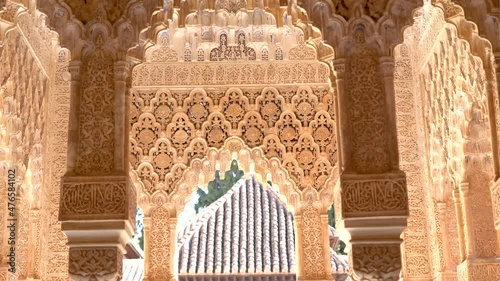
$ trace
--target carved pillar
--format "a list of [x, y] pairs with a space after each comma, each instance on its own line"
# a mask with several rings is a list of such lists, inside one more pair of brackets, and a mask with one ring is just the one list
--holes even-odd
[[392, 58], [378, 56], [377, 52], [368, 45], [364, 28], [360, 26], [353, 31], [353, 43], [346, 51], [344, 60], [339, 59], [334, 62], [339, 96], [340, 140], [342, 147], [341, 201], [343, 225], [350, 233], [352, 249], [350, 257], [355, 280], [399, 280], [401, 268], [401, 235], [406, 226], [408, 207], [406, 176], [399, 168], [399, 159], [396, 135], [396, 124], [394, 86], [393, 78], [394, 72], [394, 63]]
[[461, 183], [459, 187], [460, 195], [460, 199], [462, 207], [462, 213], [464, 230], [465, 254], [468, 257], [475, 255], [474, 251], [473, 240], [474, 242], [473, 232], [471, 228], [472, 224], [471, 218], [469, 198], [469, 183]]
[[[347, 152], [350, 150], [349, 142], [343, 140], [347, 139], [348, 131], [347, 120], [348, 120], [346, 104], [347, 106], [347, 99], [346, 94], [344, 88], [345, 83], [344, 79], [345, 71], [345, 59], [338, 59], [334, 61], [334, 69], [336, 76], [336, 81], [338, 97], [338, 107], [340, 108], [339, 113], [337, 126], [338, 126], [339, 133], [340, 157], [339, 162], [344, 164], [346, 168], [349, 168], [349, 164]], [[343, 160], [346, 159], [346, 161]]]
[[150, 241], [151, 227], [152, 221], [151, 217], [144, 217], [143, 222], [144, 238], [143, 236], [144, 242], [144, 254], [145, 252], [144, 259], [144, 281], [149, 281], [149, 273], [150, 255], [148, 254], [150, 251]]
[[103, 34], [97, 34], [94, 38], [94, 49], [79, 62], [71, 62], [69, 70], [72, 74], [71, 89], [71, 100], [69, 134], [68, 171], [63, 179], [60, 204], [59, 219], [62, 223], [62, 229], [68, 238], [68, 245], [70, 249], [69, 272], [72, 280], [121, 280], [122, 260], [126, 251], [125, 246], [131, 239], [134, 227], [136, 204], [135, 187], [129, 182], [127, 157], [128, 151], [128, 126], [126, 100], [126, 79], [129, 71], [128, 64], [122, 61], [114, 62], [112, 53], [103, 45], [108, 44]]
[[[151, 230], [147, 237], [149, 242], [145, 241], [148, 245], [144, 252], [148, 255], [148, 263], [147, 280], [146, 275], [144, 280], [153, 281], [168, 281], [174, 279], [174, 264], [173, 256], [175, 244], [175, 229], [176, 225], [175, 221], [172, 217], [172, 212], [163, 207], [159, 207], [151, 213]], [[146, 252], [147, 248], [150, 252]]]
[[298, 269], [298, 280], [332, 280], [329, 239], [328, 224], [328, 215], [321, 215], [321, 202], [313, 202], [310, 196], [301, 208], [299, 212], [295, 217], [295, 223], [297, 231], [297, 239], [296, 243], [297, 247]]
[[80, 74], [82, 65], [81, 61], [70, 61], [68, 66], [68, 70], [71, 74], [70, 95], [70, 109], [69, 113], [68, 134], [68, 159], [67, 166], [69, 171], [72, 171], [74, 168], [78, 143], [78, 128], [80, 96], [80, 80], [81, 76]]
[[[500, 230], [500, 178], [495, 178], [495, 183], [491, 187], [493, 210], [496, 231]], [[497, 101], [497, 103], [500, 98], [500, 52], [496, 52], [495, 55], [494, 71], [496, 76], [497, 97], [492, 99]], [[496, 112], [496, 119], [497, 127], [496, 125], [497, 132], [492, 133], [496, 133], [498, 138], [500, 138], [500, 105], [496, 104], [494, 109]], [[496, 164], [499, 161], [495, 161]]]
[[437, 202], [435, 207], [436, 209], [437, 217], [436, 218], [438, 227], [437, 228], [436, 246], [438, 253], [439, 258], [438, 272], [436, 272], [434, 280], [439, 281], [452, 280], [456, 280], [456, 276], [455, 267], [452, 263], [450, 253], [451, 253], [450, 244], [450, 235], [448, 231], [449, 225], [449, 220], [447, 215], [448, 203], [444, 202]]
[[457, 216], [458, 232], [459, 236], [460, 254], [460, 259], [465, 261], [466, 253], [465, 241], [464, 224], [462, 209], [462, 206], [460, 198], [460, 193], [459, 189], [454, 189], [453, 192], [453, 199]]
[[385, 91], [386, 106], [385, 109], [386, 115], [385, 117], [386, 121], [387, 143], [389, 158], [390, 158], [391, 168], [395, 170], [399, 169], [399, 160], [398, 149], [397, 134], [393, 133], [397, 131], [396, 121], [395, 102], [394, 75], [394, 57], [379, 57], [381, 71], [383, 82], [383, 87]]
[[30, 239], [29, 237], [30, 243], [30, 252], [33, 254], [31, 259], [28, 260], [28, 278], [35, 279], [39, 278], [37, 270], [39, 269], [40, 259], [41, 255], [40, 250], [41, 252], [39, 241], [40, 237], [40, 210], [33, 209], [30, 210], [29, 221], [30, 227], [29, 225]]

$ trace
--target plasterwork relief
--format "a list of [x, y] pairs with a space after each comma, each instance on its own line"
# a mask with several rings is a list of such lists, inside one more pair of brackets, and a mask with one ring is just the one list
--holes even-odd
[[48, 101], [48, 108], [53, 109], [48, 111], [47, 142], [47, 155], [45, 165], [48, 169], [46, 176], [46, 186], [48, 187], [44, 193], [44, 201], [49, 208], [42, 216], [42, 225], [48, 225], [42, 236], [42, 243], [47, 246], [42, 253], [42, 279], [67, 281], [69, 279], [68, 274], [68, 254], [67, 239], [65, 235], [61, 230], [61, 225], [58, 219], [60, 199], [61, 183], [61, 179], [66, 172], [68, 137], [68, 126], [70, 102], [70, 83], [71, 75], [68, 68], [69, 52], [63, 49], [58, 49], [53, 57], [58, 56], [51, 67], [51, 74], [50, 95]]
[[111, 53], [105, 50], [103, 44], [105, 39], [102, 34], [98, 34], [95, 43], [95, 49], [85, 60], [82, 67], [82, 80], [80, 102], [79, 118], [80, 122], [79, 127], [79, 141], [77, 159], [75, 170], [76, 173], [82, 175], [96, 175], [109, 174], [112, 170], [114, 166], [114, 103], [113, 61]]
[[395, 175], [391, 178], [374, 179], [373, 176], [365, 180], [361, 178], [357, 177], [353, 179], [342, 178], [342, 204], [344, 217], [353, 217], [376, 213], [380, 214], [401, 215], [407, 214], [408, 202], [406, 191], [406, 178], [402, 175]]
[[399, 280], [399, 273], [401, 269], [401, 261], [400, 245], [398, 244], [389, 245], [383, 244], [368, 245], [360, 244], [354, 244], [352, 249], [353, 253], [352, 258], [351, 256], [354, 272], [354, 276], [355, 280], [374, 280], [395, 281]]
[[[431, 165], [453, 165], [454, 169], [448, 170], [448, 174], [436, 177], [441, 179], [437, 184], [446, 186], [447, 176], [469, 181], [469, 199], [471, 203], [469, 211], [468, 202], [461, 202], [464, 206], [464, 214], [471, 215], [474, 221], [475, 242], [466, 237], [467, 245], [474, 245], [476, 255], [483, 257], [489, 257], [494, 256], [494, 252], [487, 253], [482, 251], [496, 251], [496, 236], [491, 228], [492, 222], [492, 211], [490, 195], [487, 191], [493, 170], [491, 158], [491, 145], [488, 124], [488, 114], [486, 110], [486, 92], [484, 88], [484, 72], [480, 58], [472, 57], [465, 42], [460, 42], [454, 35], [453, 28], [441, 30], [443, 36], [447, 35], [447, 39], [429, 60], [427, 70], [424, 70], [425, 80], [434, 82], [425, 88], [428, 96], [427, 104], [424, 109], [429, 117], [427, 130], [433, 141], [431, 151], [436, 157], [431, 158]], [[450, 107], [456, 108], [455, 113], [447, 113], [442, 109]], [[445, 95], [439, 96], [438, 90], [443, 86]], [[456, 145], [462, 143], [464, 148], [461, 152]], [[457, 88], [449, 87], [444, 83], [453, 83]], [[461, 159], [467, 159], [466, 165], [462, 166]], [[455, 45], [453, 55], [450, 45]], [[474, 81], [474, 84], [469, 84], [465, 81]], [[449, 62], [445, 61], [444, 57], [450, 58]], [[478, 195], [487, 197], [476, 199]], [[481, 204], [477, 204], [475, 200], [481, 200]], [[456, 63], [459, 67], [450, 68]], [[453, 139], [454, 144], [446, 143]], [[465, 231], [467, 237], [470, 232]], [[451, 157], [447, 157], [448, 153]]]
[[419, 103], [415, 100], [418, 92], [413, 91], [413, 79], [411, 55], [409, 45], [403, 44], [395, 48], [395, 65], [394, 74], [395, 96], [398, 136], [398, 142], [400, 167], [406, 174], [409, 213], [408, 211], [408, 224], [403, 235], [403, 274], [404, 278], [430, 278], [432, 273], [429, 242], [430, 238], [428, 231], [429, 227], [428, 213], [428, 209], [430, 197], [424, 188], [426, 182], [425, 178], [426, 169], [422, 169], [420, 164], [422, 160], [418, 150], [424, 149], [422, 141], [424, 137], [418, 128], [422, 126], [420, 119], [415, 117]]
[[128, 218], [128, 205], [123, 203], [128, 201], [127, 195], [127, 186], [125, 180], [119, 180], [115, 182], [109, 180], [100, 182], [99, 181], [86, 183], [82, 182], [73, 183], [65, 181], [62, 187], [60, 211], [60, 220], [66, 220], [88, 218]]
[[[132, 70], [130, 155], [132, 174], [137, 180], [139, 203], [147, 216], [152, 218], [151, 235], [166, 235], [165, 228], [171, 227], [168, 221], [155, 216], [150, 210], [165, 203], [172, 204], [180, 211], [188, 195], [200, 181], [209, 182], [218, 164], [222, 170], [235, 156], [247, 172], [254, 168], [256, 175], [270, 175], [289, 205], [298, 208], [301, 192], [308, 190], [330, 194], [330, 190], [325, 188], [336, 175], [334, 168], [337, 162], [335, 155], [337, 150], [335, 116], [330, 114], [333, 103], [332, 92], [329, 86], [329, 67], [316, 59], [316, 49], [304, 41], [302, 30], [292, 26], [286, 29], [256, 25], [267, 30], [270, 40], [259, 40], [258, 29], [248, 26], [233, 33], [231, 28], [216, 23], [216, 27], [202, 27], [202, 42], [185, 37], [185, 42], [170, 39], [194, 31], [192, 27], [178, 28], [174, 19], [169, 29], [160, 30], [155, 33], [156, 44], [145, 49], [145, 63], [135, 66]], [[312, 258], [306, 275], [330, 279], [332, 274], [325, 271], [329, 253], [317, 253], [317, 249], [323, 249], [324, 236], [315, 235], [318, 225], [326, 226], [326, 221], [318, 221], [332, 195], [325, 196], [320, 209], [315, 209], [315, 215], [307, 217], [305, 230], [315, 234], [303, 250]], [[159, 238], [151, 238], [148, 248], [157, 254], [151, 257], [147, 276], [148, 280], [173, 275], [173, 250], [156, 243]], [[323, 267], [318, 267], [315, 257], [321, 259]], [[155, 56], [160, 50], [170, 56]]]
[[[9, 276], [10, 280], [30, 278], [40, 278], [47, 275], [47, 267], [46, 262], [42, 257], [50, 251], [48, 245], [44, 243], [50, 227], [48, 216], [51, 204], [44, 204], [47, 199], [46, 194], [51, 190], [43, 185], [50, 177], [48, 168], [44, 164], [49, 157], [45, 152], [47, 145], [47, 139], [46, 132], [51, 123], [45, 123], [49, 117], [47, 111], [47, 101], [50, 97], [49, 92], [50, 83], [48, 79], [52, 64], [51, 62], [52, 48], [57, 41], [55, 33], [45, 26], [45, 18], [43, 14], [35, 10], [30, 13], [16, 5], [9, 4], [12, 14], [5, 13], [0, 16], [4, 19], [9, 18], [17, 23], [17, 28], [9, 31], [1, 36], [4, 44], [1, 49], [0, 60], [1, 67], [0, 74], [0, 95], [2, 99], [2, 107], [0, 121], [3, 129], [2, 138], [1, 169], [0, 174], [7, 179], [7, 169], [16, 169], [17, 191], [18, 198], [17, 203], [18, 222], [17, 245], [16, 252], [19, 258], [16, 265], [17, 271], [15, 276]], [[66, 144], [65, 138], [60, 144]], [[57, 216], [51, 222], [57, 222]]]
[[[348, 115], [352, 144], [350, 157], [355, 171], [362, 173], [369, 173], [374, 174], [387, 172], [389, 167], [389, 161], [387, 148], [385, 112], [386, 104], [385, 95], [378, 72], [378, 62], [376, 53], [366, 45], [364, 31], [358, 30], [354, 36], [355, 44], [351, 53], [347, 57], [346, 74], [346, 95], [348, 98], [348, 108], [350, 108]], [[370, 91], [370, 95], [365, 94]]]
[[296, 226], [302, 236], [301, 238], [302, 272], [299, 271], [299, 278], [318, 280], [319, 279], [324, 279], [326, 270], [324, 257], [326, 256], [321, 252], [324, 252], [323, 243], [324, 230], [322, 226], [320, 215], [320, 210], [313, 204], [312, 195], [308, 201], [304, 202], [301, 212], [301, 219], [300, 224]]
[[69, 273], [71, 277], [71, 280], [80, 281], [94, 280], [101, 281], [114, 281], [121, 280], [122, 269], [121, 266], [121, 260], [123, 256], [116, 248], [92, 247], [93, 248], [77, 247], [72, 247], [69, 252]]
[[[429, 164], [428, 182], [432, 187], [430, 194], [434, 203], [426, 206], [429, 211], [434, 276], [435, 280], [454, 280], [455, 267], [472, 252], [479, 251], [481, 256], [495, 256], [496, 240], [492, 226], [491, 200], [487, 198], [471, 199], [473, 192], [471, 180], [475, 181], [476, 195], [489, 196], [487, 189], [493, 170], [493, 162], [491, 158], [491, 141], [488, 124], [488, 112], [485, 105], [488, 101], [488, 91], [484, 83], [486, 79], [482, 61], [477, 57], [473, 57], [467, 43], [456, 38], [457, 31], [454, 27], [445, 24], [442, 11], [433, 7], [424, 10], [417, 10], [415, 23], [411, 30], [405, 31], [405, 44], [419, 46], [410, 48], [414, 77], [419, 77], [420, 81], [416, 80], [412, 86], [417, 108], [416, 122], [420, 122], [419, 111], [423, 113], [423, 129], [416, 130], [426, 132], [427, 136], [426, 148], [419, 148], [419, 151], [426, 151]], [[469, 180], [467, 191], [461, 192], [455, 208], [452, 198], [453, 181], [464, 181]], [[478, 232], [470, 225], [471, 219], [483, 225]], [[460, 269], [466, 267], [463, 263], [459, 268], [458, 275], [459, 280], [466, 280]], [[471, 218], [476, 211], [483, 214], [480, 219]], [[481, 200], [481, 206], [477, 204], [475, 200]], [[461, 258], [458, 249], [462, 250]], [[405, 84], [401, 84], [401, 92]], [[441, 44], [434, 44], [435, 40]], [[432, 19], [429, 23], [426, 18]], [[473, 236], [475, 241], [470, 241]], [[420, 97], [420, 91], [424, 96]]]
[[173, 277], [174, 272], [171, 268], [171, 254], [173, 251], [171, 247], [173, 236], [171, 232], [171, 214], [165, 207], [160, 207], [151, 213], [151, 230], [149, 246], [150, 251], [149, 256], [149, 262], [147, 278], [152, 281], [169, 280]]

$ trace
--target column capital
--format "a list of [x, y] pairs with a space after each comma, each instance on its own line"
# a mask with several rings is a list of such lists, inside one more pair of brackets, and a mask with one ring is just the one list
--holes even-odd
[[70, 61], [68, 65], [68, 71], [70, 72], [72, 81], [79, 81], [81, 77], [81, 70], [82, 62], [80, 61]]
[[127, 78], [129, 74], [130, 66], [129, 68], [129, 63], [125, 61], [118, 61], [114, 63], [114, 78], [116, 82], [124, 82]]
[[400, 280], [401, 262], [400, 244], [380, 244], [373, 243], [369, 244], [353, 244], [352, 247], [351, 263], [354, 271], [354, 280], [373, 280], [396, 281]]
[[333, 61], [333, 69], [338, 79], [342, 79], [344, 78], [346, 62], [346, 59], [337, 59]]
[[109, 280], [113, 281], [121, 280], [123, 255], [117, 248], [113, 247], [70, 247], [69, 254], [69, 273], [72, 280], [84, 281], [97, 280]]
[[384, 77], [389, 77], [394, 75], [394, 58], [392, 57], [380, 57], [379, 60], [380, 64], [380, 68], [381, 72]]
[[444, 214], [446, 212], [447, 204], [446, 202], [437, 202], [436, 204], [438, 211], [440, 214]]
[[467, 183], [460, 183], [459, 187], [459, 191], [461, 195], [461, 196], [466, 197], [470, 196], [469, 195], [469, 184]]

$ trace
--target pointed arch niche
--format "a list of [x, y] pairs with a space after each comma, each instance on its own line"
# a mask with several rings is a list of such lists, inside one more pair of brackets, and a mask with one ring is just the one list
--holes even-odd
[[[236, 21], [229, 27], [222, 23], [233, 20], [234, 15], [222, 9], [205, 11], [200, 15], [201, 27], [190, 21], [199, 17], [186, 17], [185, 27], [178, 27], [175, 16], [168, 27], [158, 27], [151, 42], [144, 47], [142, 62], [132, 69], [129, 115], [131, 122], [129, 159], [132, 177], [138, 190], [139, 206], [145, 211], [145, 280], [165, 280], [165, 276], [176, 277], [175, 252], [176, 219], [199, 184], [205, 184], [212, 179], [217, 165], [224, 171], [233, 159], [237, 159], [243, 170], [249, 172], [255, 168], [256, 181], [265, 181], [269, 176], [295, 217], [295, 226], [298, 279], [332, 280], [327, 212], [333, 201], [333, 187], [338, 179], [335, 104], [330, 82], [330, 66], [318, 59], [318, 47], [325, 58], [333, 55], [333, 50], [325, 45], [312, 44], [304, 40], [304, 31], [292, 25], [278, 26], [272, 14], [257, 8], [251, 10], [239, 10], [237, 19], [249, 19], [242, 22]], [[257, 14], [266, 15], [258, 20], [253, 20]]]
[[[490, 43], [477, 35], [477, 25], [465, 20], [463, 8], [448, 2], [434, 4], [426, 1], [423, 7], [414, 11], [414, 24], [405, 30], [403, 43], [395, 47], [395, 69], [394, 76], [399, 150], [402, 170], [407, 174], [409, 209], [408, 227], [404, 233], [403, 256], [404, 278], [433, 276], [440, 280], [498, 280], [500, 276], [498, 229], [498, 183], [493, 183], [498, 177], [498, 97], [493, 69], [493, 55]], [[427, 264], [427, 266], [418, 268], [417, 264]]]

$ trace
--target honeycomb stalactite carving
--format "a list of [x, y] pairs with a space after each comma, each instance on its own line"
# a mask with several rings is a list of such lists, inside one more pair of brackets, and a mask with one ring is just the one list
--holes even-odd
[[[183, 107], [172, 107], [172, 111], [166, 110], [170, 115], [163, 115], [161, 120], [172, 120], [167, 125], [159, 123], [152, 106], [134, 106], [142, 103], [142, 99], [134, 98], [130, 106], [139, 109], [132, 123], [132, 138], [130, 143], [131, 155], [130, 159], [138, 174], [151, 194], [155, 190], [153, 186], [165, 180], [170, 167], [176, 163], [188, 165], [193, 158], [202, 158], [208, 147], [221, 148], [230, 136], [240, 136], [250, 148], [261, 146], [268, 158], [275, 157], [290, 167], [290, 172], [303, 189], [309, 186], [319, 190], [323, 188], [325, 182], [320, 175], [330, 174], [337, 161], [335, 155], [337, 149], [334, 117], [324, 110], [319, 110], [315, 114], [308, 111], [309, 117], [303, 117], [305, 127], [297, 116], [299, 109], [285, 111], [286, 108], [297, 108], [299, 103], [310, 103], [309, 108], [317, 107], [319, 98], [311, 88], [302, 88], [304, 99], [292, 100], [288, 104], [278, 89], [268, 87], [262, 91], [268, 94], [255, 98], [253, 105], [245, 96], [243, 90], [232, 88], [219, 90], [226, 93], [217, 104], [204, 90], [194, 89], [188, 94]], [[163, 168], [152, 162], [155, 156], [151, 152], [157, 153], [166, 149], [158, 147], [158, 142], [164, 134], [169, 141], [169, 147], [175, 149], [175, 153], [162, 154]], [[313, 134], [308, 137], [301, 137], [305, 132]], [[138, 96], [137, 90], [133, 90], [133, 96]], [[155, 99], [151, 98], [151, 104], [155, 104]], [[290, 161], [286, 159], [300, 159], [295, 161]], [[273, 110], [264, 108], [269, 105]], [[166, 89], [159, 92], [167, 93]], [[264, 117], [261, 112], [267, 113]], [[280, 110], [284, 111], [278, 116]]]

